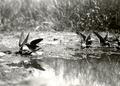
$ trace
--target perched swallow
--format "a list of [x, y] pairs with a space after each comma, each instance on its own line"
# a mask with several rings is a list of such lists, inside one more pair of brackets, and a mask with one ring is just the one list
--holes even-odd
[[81, 44], [82, 46], [80, 47], [86, 47], [87, 48], [91, 47], [92, 42], [91, 38], [91, 34], [90, 34], [87, 36], [86, 36], [83, 34], [79, 32], [78, 35], [82, 35], [80, 36], [84, 39], [82, 41], [81, 39]]
[[[28, 44], [29, 32], [27, 35], [25, 39], [24, 38], [24, 32], [22, 32], [19, 40], [19, 51], [15, 54], [27, 55], [31, 55], [31, 53], [36, 51], [40, 49], [38, 45], [36, 45], [44, 39], [42, 38], [36, 39], [32, 41], [29, 43]], [[23, 41], [23, 39], [24, 39], [24, 40]]]
[[110, 44], [108, 40], [108, 33], [104, 36], [106, 37], [103, 37], [99, 34], [97, 32], [93, 32], [99, 39], [101, 47], [102, 46], [106, 46], [110, 47]]

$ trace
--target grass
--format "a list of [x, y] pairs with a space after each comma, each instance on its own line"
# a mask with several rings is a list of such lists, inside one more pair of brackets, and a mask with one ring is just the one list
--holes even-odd
[[114, 31], [118, 32], [120, 27], [120, 23], [119, 25], [120, 19], [120, 11], [119, 0], [108, 0], [99, 0], [101, 1], [95, 0], [54, 0], [48, 1], [50, 0], [44, 0], [46, 1], [41, 0], [37, 1], [38, 0], [32, 1], [34, 0], [8, 0], [10, 1], [4, 0], [0, 0], [0, 8], [1, 12], [0, 17], [1, 22], [0, 29], [2, 31], [11, 31], [18, 30], [16, 31], [24, 30], [28, 30], [34, 29], [38, 26], [39, 26], [38, 30], [51, 30], [51, 29], [59, 31], [72, 31], [76, 32], [77, 31], [97, 30], [104, 31], [108, 30], [110, 31]]

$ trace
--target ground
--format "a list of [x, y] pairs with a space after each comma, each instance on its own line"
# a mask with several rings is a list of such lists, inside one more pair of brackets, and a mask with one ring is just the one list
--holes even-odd
[[[16, 55], [15, 53], [19, 48], [18, 44], [20, 36], [20, 32], [2, 33], [0, 35], [0, 48], [1, 52], [11, 50], [12, 54], [1, 55], [0, 58], [0, 86], [119, 86], [120, 84], [119, 82], [120, 78], [120, 70], [119, 65], [120, 67], [119, 60], [119, 51], [114, 51], [114, 49], [106, 49], [96, 48], [96, 46], [99, 43], [93, 45], [95, 48], [83, 49], [80, 48], [80, 38], [77, 34], [70, 32], [43, 32], [39, 31], [37, 32], [32, 31], [34, 32], [30, 32], [29, 42], [34, 39], [39, 38], [43, 38], [44, 40], [38, 44], [41, 48], [38, 52], [42, 55], [37, 54], [32, 56], [24, 56]], [[31, 58], [37, 59], [38, 62], [41, 67], [45, 69], [45, 71], [42, 70], [38, 68], [38, 69], [34, 67], [27, 67], [22, 64], [28, 64], [27, 62], [31, 61]], [[93, 34], [93, 39], [97, 40], [94, 36]], [[27, 35], [28, 31], [24, 33]]]

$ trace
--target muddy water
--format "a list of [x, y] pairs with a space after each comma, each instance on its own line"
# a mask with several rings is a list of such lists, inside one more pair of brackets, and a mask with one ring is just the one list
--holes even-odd
[[[58, 58], [57, 56], [56, 58], [48, 57], [42, 58], [40, 62], [41, 66], [46, 70], [44, 71], [32, 67], [28, 68], [20, 67], [11, 67], [11, 65], [8, 69], [8, 67], [0, 67], [1, 69], [1, 79], [0, 86], [120, 86], [120, 56], [119, 51], [113, 51], [102, 49], [95, 49], [96, 52], [92, 53], [91, 51], [85, 52], [76, 52], [75, 55], [73, 55], [73, 59], [71, 58], [72, 59], [67, 59], [64, 57]], [[20, 59], [24, 57], [19, 57]], [[76, 59], [74, 59], [74, 58], [78, 58]], [[18, 58], [17, 56], [16, 58]], [[8, 72], [5, 72], [6, 71]]]
[[[56, 82], [58, 86], [62, 84], [64, 86], [119, 86], [120, 76], [120, 54], [116, 53], [110, 53], [112, 54], [105, 53], [103, 53], [98, 55], [99, 58], [94, 58], [95, 56], [93, 53], [92, 56], [89, 54], [86, 55], [86, 58], [82, 58], [82, 55], [78, 56], [83, 59], [79, 59], [75, 60], [71, 59], [55, 58], [45, 58], [43, 59], [45, 63], [49, 65], [54, 71], [54, 78], [58, 79], [57, 80]], [[78, 53], [77, 55], [79, 55]], [[92, 57], [93, 55], [93, 59]]]

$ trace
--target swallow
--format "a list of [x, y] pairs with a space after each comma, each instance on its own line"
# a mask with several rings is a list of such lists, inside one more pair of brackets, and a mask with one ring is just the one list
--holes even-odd
[[108, 40], [108, 33], [104, 36], [106, 37], [103, 37], [99, 34], [97, 32], [93, 32], [99, 39], [101, 47], [102, 46], [106, 46], [110, 47], [110, 44]]
[[[28, 43], [28, 38], [29, 38], [29, 35], [30, 33], [27, 34], [26, 38], [24, 39], [24, 32], [22, 32], [19, 40], [19, 51], [16, 54], [21, 54], [21, 55], [30, 55], [32, 53], [40, 49], [39, 46], [37, 44], [43, 40], [43, 38], [36, 39], [30, 42], [30, 43]], [[23, 40], [24, 39], [24, 40]]]
[[81, 36], [83, 40], [81, 40], [81, 47], [86, 47], [87, 48], [91, 47], [92, 42], [91, 38], [91, 34], [90, 34], [87, 36], [86, 36], [83, 34], [79, 32], [78, 35], [82, 35]]

